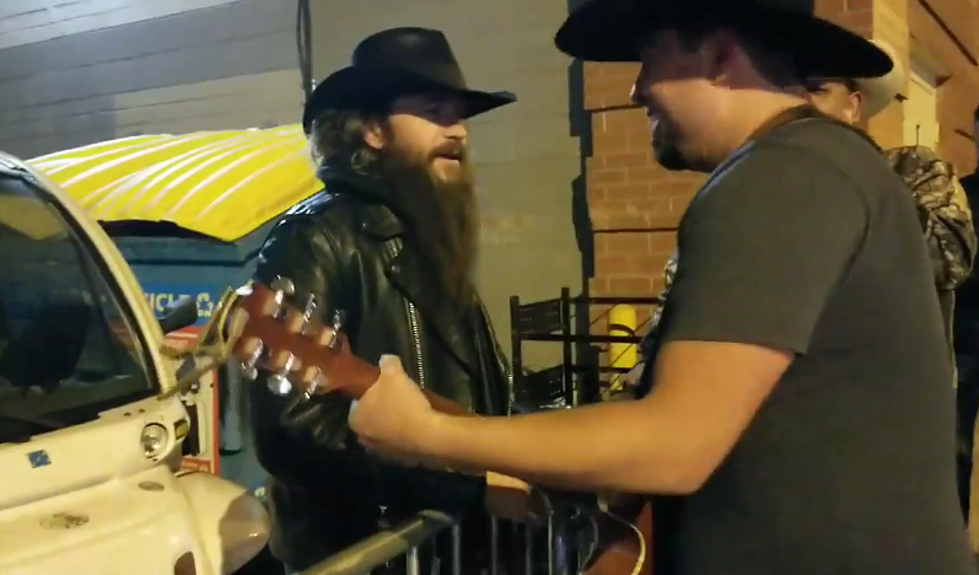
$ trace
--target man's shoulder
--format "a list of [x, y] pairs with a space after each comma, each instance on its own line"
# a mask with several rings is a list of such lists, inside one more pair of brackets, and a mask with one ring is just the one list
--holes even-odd
[[713, 212], [724, 218], [759, 218], [761, 213], [775, 220], [791, 217], [794, 211], [807, 210], [823, 213], [839, 213], [844, 210], [868, 218], [873, 206], [880, 204], [873, 197], [885, 192], [896, 197], [904, 197], [903, 186], [884, 160], [878, 148], [850, 128], [819, 120], [805, 120], [792, 125], [781, 126], [745, 147], [718, 169], [697, 195], [684, 217], [684, 222], [697, 220], [704, 212]]
[[959, 220], [971, 227], [972, 217], [969, 197], [962, 181], [957, 177], [954, 165], [950, 162], [941, 159], [932, 149], [921, 146], [906, 146], [886, 150], [885, 155], [896, 174], [900, 176], [911, 192], [917, 204], [924, 209], [941, 211], [950, 219]]
[[892, 169], [903, 178], [910, 188], [914, 189], [927, 183], [932, 187], [940, 186], [945, 187], [957, 185], [958, 180], [955, 170], [954, 165], [941, 159], [933, 149], [923, 146], [902, 146], [885, 150], [884, 155]]
[[865, 132], [842, 123], [819, 118], [813, 118], [794, 123], [774, 132], [763, 141], [773, 148], [786, 147], [796, 148], [805, 152], [809, 162], [816, 163], [831, 163], [838, 166], [859, 165], [855, 162], [845, 161], [855, 159], [861, 162], [871, 158], [875, 159], [877, 164], [884, 165], [880, 160], [882, 150]]
[[789, 149], [796, 151], [795, 158], [789, 169], [818, 174], [810, 184], [829, 186], [859, 194], [870, 205], [876, 205], [881, 199], [889, 198], [893, 201], [905, 201], [907, 194], [905, 184], [895, 171], [882, 150], [865, 131], [837, 122], [815, 118], [780, 131], [764, 142], [769, 154], [786, 154]]
[[315, 220], [325, 218], [336, 218], [345, 216], [352, 206], [348, 195], [325, 189], [318, 193], [300, 202], [291, 208], [284, 214], [283, 219], [298, 220]]
[[284, 214], [276, 227], [303, 228], [314, 229], [328, 233], [333, 236], [349, 235], [359, 228], [361, 218], [358, 213], [357, 201], [346, 194], [324, 190], [295, 205]]
[[[787, 179], [804, 178], [810, 186], [825, 184], [839, 188], [841, 184], [858, 191], [863, 180], [869, 173], [883, 176], [893, 182], [893, 176], [875, 144], [855, 130], [843, 125], [817, 119], [811, 119], [779, 127], [764, 137], [746, 147], [731, 164], [731, 174], [754, 175], [760, 171], [769, 175], [754, 182], [755, 186], [785, 186]], [[781, 173], [784, 177], [774, 177]], [[814, 173], [820, 177], [813, 178]]]

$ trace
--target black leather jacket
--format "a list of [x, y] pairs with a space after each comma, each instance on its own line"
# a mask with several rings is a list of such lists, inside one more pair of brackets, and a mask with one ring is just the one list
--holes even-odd
[[[438, 287], [426, 275], [387, 190], [376, 180], [348, 172], [322, 171], [327, 190], [294, 208], [273, 230], [260, 256], [255, 280], [267, 284], [279, 276], [290, 278], [296, 286], [296, 303], [301, 305], [310, 294], [316, 297], [318, 318], [329, 326], [334, 310], [345, 312], [344, 328], [355, 354], [375, 364], [383, 354], [397, 354], [413, 380], [482, 414], [506, 415], [510, 408], [510, 373], [481, 304], [463, 318], [446, 305]], [[277, 558], [300, 570], [376, 532], [383, 507], [385, 520], [394, 520], [422, 509], [438, 509], [460, 515], [482, 507], [485, 485], [483, 479], [397, 466], [367, 455], [351, 435], [346, 423], [350, 400], [333, 394], [313, 398], [318, 410], [311, 425], [297, 426], [283, 417], [289, 400], [274, 396], [261, 381], [249, 387], [252, 428], [259, 462], [271, 474], [269, 492], [273, 529], [271, 547]]]

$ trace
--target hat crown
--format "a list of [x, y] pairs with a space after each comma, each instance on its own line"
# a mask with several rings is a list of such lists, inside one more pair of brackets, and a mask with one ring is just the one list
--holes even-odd
[[664, 13], [670, 12], [682, 15], [694, 14], [700, 16], [712, 13], [703, 11], [719, 8], [736, 9], [740, 7], [756, 9], [772, 9], [782, 12], [796, 13], [810, 16], [815, 14], [815, 0], [660, 0], [629, 0], [618, 2], [614, 0], [576, 0], [577, 7], [594, 2], [599, 3], [604, 2], [623, 15], [630, 17], [649, 11]]
[[568, 16], [555, 36], [555, 45], [565, 54], [588, 61], [605, 62], [641, 62], [640, 46], [649, 33], [698, 23], [732, 28], [765, 45], [767, 49], [791, 56], [799, 73], [809, 76], [848, 77], [884, 75], [892, 66], [890, 60], [884, 53], [861, 36], [815, 14], [816, 0], [577, 0], [579, 4]]
[[434, 76], [443, 81], [462, 88], [466, 85], [463, 74], [447, 39], [441, 31], [416, 27], [398, 27], [378, 32], [366, 38], [358, 44], [353, 53], [352, 65], [356, 67], [398, 69], [416, 73], [426, 76]]
[[320, 82], [305, 104], [302, 119], [304, 131], [309, 134], [315, 117], [327, 108], [382, 109], [395, 98], [402, 95], [425, 93], [451, 94], [460, 97], [465, 105], [465, 119], [516, 101], [516, 97], [508, 92], [486, 92], [469, 89], [460, 66], [445, 35], [438, 30], [416, 27], [398, 27], [384, 30], [368, 36], [357, 45], [353, 52], [351, 65], [333, 73]]

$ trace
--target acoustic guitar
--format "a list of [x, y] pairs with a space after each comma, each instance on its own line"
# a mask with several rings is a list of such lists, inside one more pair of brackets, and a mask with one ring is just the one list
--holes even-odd
[[[271, 373], [267, 381], [271, 390], [278, 395], [302, 394], [306, 400], [336, 390], [357, 400], [380, 378], [379, 368], [355, 356], [342, 330], [343, 316], [335, 313], [332, 326], [326, 327], [315, 318], [315, 302], [311, 299], [302, 311], [288, 302], [295, 290], [291, 280], [280, 278], [269, 287], [255, 283], [249, 284], [226, 296], [215, 316], [223, 319], [224, 325], [219, 327], [226, 335], [232, 356], [241, 361], [247, 378], [254, 379], [260, 369]], [[555, 499], [546, 504], [549, 514], [571, 507], [577, 540], [578, 572], [584, 575], [638, 575], [648, 572], [647, 535], [632, 523], [646, 517], [641, 506], [628, 506], [626, 517], [620, 516], [614, 507], [604, 509], [598, 503], [584, 504], [544, 493], [544, 497]], [[423, 388], [424, 393], [434, 409], [450, 415], [471, 416], [461, 405]]]

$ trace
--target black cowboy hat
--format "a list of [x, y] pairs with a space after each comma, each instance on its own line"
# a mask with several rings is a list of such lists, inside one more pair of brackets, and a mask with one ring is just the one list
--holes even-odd
[[361, 41], [355, 49], [351, 65], [330, 75], [318, 85], [306, 103], [303, 115], [303, 126], [306, 133], [310, 133], [312, 122], [322, 110], [330, 108], [353, 108], [368, 109], [384, 105], [401, 95], [426, 92], [449, 93], [461, 98], [465, 105], [465, 119], [516, 101], [516, 96], [509, 92], [485, 92], [470, 89], [466, 83], [461, 69], [444, 34], [440, 31], [414, 27], [399, 27], [378, 32]]
[[587, 0], [570, 14], [554, 37], [558, 49], [571, 56], [585, 60], [603, 62], [640, 62], [639, 43], [645, 35], [657, 29], [673, 28], [688, 23], [709, 22], [741, 31], [760, 44], [793, 56], [800, 73], [806, 76], [841, 77], [876, 77], [888, 73], [893, 64], [886, 54], [862, 37], [814, 15], [814, 0]]

